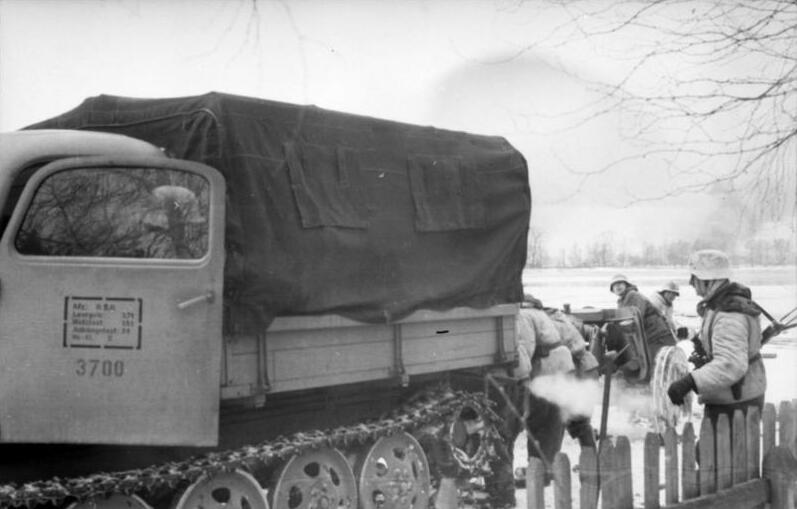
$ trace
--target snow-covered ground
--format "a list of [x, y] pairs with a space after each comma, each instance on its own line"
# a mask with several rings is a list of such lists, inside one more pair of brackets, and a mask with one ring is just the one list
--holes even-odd
[[[684, 325], [694, 328], [700, 323], [694, 307], [699, 300], [687, 283], [688, 272], [681, 268], [622, 269], [603, 268], [599, 269], [545, 269], [524, 271], [524, 288], [543, 301], [546, 306], [561, 308], [565, 303], [574, 307], [614, 308], [616, 304], [615, 296], [609, 292], [608, 284], [614, 274], [622, 273], [646, 295], [654, 292], [666, 281], [673, 280], [681, 286], [681, 296], [675, 302], [675, 319]], [[607, 431], [612, 436], [625, 435], [631, 440], [635, 506], [641, 506], [643, 498], [643, 443], [646, 433], [653, 430], [650, 392], [624, 386], [612, 380], [612, 390]], [[736, 269], [734, 280], [751, 287], [754, 299], [775, 317], [779, 318], [797, 306], [797, 267], [753, 267]], [[785, 400], [797, 399], [797, 328], [780, 335], [763, 348], [768, 380], [767, 401], [777, 404]], [[562, 451], [567, 453], [573, 466], [578, 462], [579, 444], [566, 435]], [[515, 446], [515, 466], [526, 466], [526, 437], [521, 435]], [[597, 399], [592, 416], [593, 426], [597, 429], [600, 423], [601, 407]], [[526, 493], [524, 489], [517, 489], [517, 508], [526, 508]], [[578, 505], [578, 474], [573, 472], [573, 496], [574, 508]], [[703, 410], [695, 403], [692, 414], [692, 422], [698, 425]], [[553, 507], [553, 490], [549, 487], [546, 491], [546, 507]], [[692, 348], [687, 341], [679, 345], [688, 351]], [[768, 322], [762, 318], [762, 326]]]

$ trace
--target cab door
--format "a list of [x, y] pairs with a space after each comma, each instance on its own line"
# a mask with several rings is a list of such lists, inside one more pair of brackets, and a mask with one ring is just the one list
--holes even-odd
[[60, 160], [40, 168], [27, 183], [0, 243], [0, 442], [63, 443], [215, 446], [218, 430], [224, 251], [224, 180], [216, 170], [200, 164], [163, 158], [133, 159], [89, 157]]

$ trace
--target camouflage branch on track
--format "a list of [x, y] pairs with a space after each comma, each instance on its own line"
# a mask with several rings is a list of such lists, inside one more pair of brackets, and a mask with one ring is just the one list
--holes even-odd
[[[438, 423], [452, 416], [464, 406], [471, 406], [494, 424], [500, 419], [491, 409], [491, 403], [482, 393], [470, 393], [441, 388], [426, 392], [384, 418], [375, 421], [321, 431], [298, 432], [288, 436], [229, 451], [211, 453], [179, 462], [173, 462], [140, 469], [109, 473], [98, 473], [83, 477], [65, 479], [55, 478], [18, 485], [12, 484], [0, 486], [0, 507], [35, 507], [41, 504], [60, 504], [68, 499], [82, 501], [96, 496], [143, 494], [164, 488], [175, 489], [180, 483], [192, 483], [204, 474], [211, 475], [240, 468], [250, 470], [256, 465], [270, 466], [310, 449], [326, 446], [342, 448], [365, 443], [399, 431], [411, 432], [423, 427]], [[484, 465], [472, 465], [473, 469], [483, 469]], [[494, 439], [493, 433], [488, 433], [488, 439]]]

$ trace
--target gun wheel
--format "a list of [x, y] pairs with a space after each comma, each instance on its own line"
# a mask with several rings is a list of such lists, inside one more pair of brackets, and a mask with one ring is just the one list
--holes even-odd
[[377, 440], [368, 450], [358, 463], [357, 473], [360, 498], [360, 508], [365, 509], [426, 509], [429, 505], [431, 486], [431, 479], [428, 462], [426, 456], [417, 440], [407, 433], [401, 432]]
[[336, 449], [330, 448], [322, 448], [309, 451], [293, 457], [284, 465], [279, 473], [272, 489], [269, 494], [273, 509], [288, 509], [357, 508], [357, 487], [353, 471], [343, 454]]
[[174, 505], [174, 509], [223, 509], [269, 509], [269, 505], [263, 490], [257, 480], [249, 474], [240, 470], [229, 472], [223, 472], [211, 477], [202, 476], [185, 490]]
[[66, 509], [151, 509], [151, 507], [140, 498], [134, 495], [129, 495], [115, 494], [108, 497], [94, 497], [87, 500], [70, 504]]

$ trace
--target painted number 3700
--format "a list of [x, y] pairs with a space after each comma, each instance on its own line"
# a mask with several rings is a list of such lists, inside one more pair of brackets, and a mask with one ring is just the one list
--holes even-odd
[[76, 360], [76, 375], [83, 377], [123, 377], [125, 369], [124, 361], [120, 360], [81, 359]]

